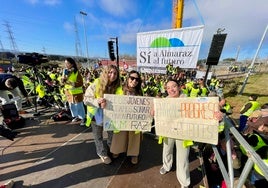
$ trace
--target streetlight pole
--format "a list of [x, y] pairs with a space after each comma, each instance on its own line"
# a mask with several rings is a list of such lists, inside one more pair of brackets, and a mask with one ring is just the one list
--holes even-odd
[[118, 42], [118, 37], [116, 37], [116, 55], [117, 59], [116, 57], [116, 62], [118, 70], [119, 70], [119, 55]]
[[268, 25], [267, 25], [262, 37], [261, 41], [260, 42], [254, 57], [250, 66], [246, 77], [244, 81], [241, 89], [239, 93], [239, 95], [242, 95], [245, 88], [245, 84], [246, 85], [250, 75], [253, 70], [253, 67], [256, 59], [258, 55], [259, 51], [261, 47], [265, 37], [268, 30]]
[[86, 15], [88, 14], [82, 11], [80, 11], [80, 13], [82, 16], [83, 22], [84, 30], [85, 44], [86, 48], [87, 62], [89, 62], [88, 59], [89, 58], [88, 53], [88, 46], [87, 37], [85, 23], [84, 16], [88, 16]]

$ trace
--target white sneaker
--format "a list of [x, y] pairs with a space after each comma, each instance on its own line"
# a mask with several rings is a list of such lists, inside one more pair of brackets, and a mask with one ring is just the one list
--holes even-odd
[[11, 180], [3, 185], [5, 186], [3, 187], [8, 188], [12, 188], [14, 184], [14, 182], [15, 181]]
[[109, 156], [100, 156], [100, 158], [104, 164], [110, 164], [112, 162]]
[[85, 118], [81, 121], [80, 126], [85, 126], [86, 124], [86, 118]]
[[166, 170], [164, 170], [166, 169], [162, 166], [160, 169], [160, 174], [163, 175], [169, 172]]
[[131, 163], [133, 164], [137, 164], [138, 162], [138, 157], [136, 156], [132, 156], [131, 159]]
[[72, 120], [72, 122], [78, 122], [80, 119], [78, 117], [74, 117]]

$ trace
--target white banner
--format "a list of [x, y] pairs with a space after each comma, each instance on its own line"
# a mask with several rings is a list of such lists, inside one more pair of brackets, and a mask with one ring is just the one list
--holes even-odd
[[104, 97], [107, 102], [107, 104], [104, 110], [104, 130], [135, 131], [151, 131], [151, 127], [153, 118], [151, 114], [153, 106], [153, 97], [134, 96], [126, 95], [119, 95], [105, 94]]
[[199, 142], [214, 144], [218, 144], [218, 128], [219, 122], [215, 116], [215, 112], [219, 110], [219, 101], [218, 97], [200, 97], [192, 98], [154, 98], [155, 126], [156, 134], [160, 136], [168, 137], [178, 139], [187, 140], [191, 140]]
[[166, 68], [156, 67], [141, 67], [140, 66], [139, 71], [142, 73], [157, 74], [166, 74]]
[[[206, 72], [204, 71], [196, 71], [196, 77], [195, 78], [197, 79], [204, 78], [206, 74]], [[212, 76], [212, 72], [209, 72], [207, 76], [207, 79], [211, 79]]]
[[149, 32], [137, 33], [137, 67], [165, 67], [169, 64], [173, 64], [173, 67], [188, 68], [196, 68], [197, 63], [199, 54], [200, 47], [203, 35], [204, 26], [199, 26], [195, 27], [192, 27], [176, 29], [165, 30], [155, 31]]

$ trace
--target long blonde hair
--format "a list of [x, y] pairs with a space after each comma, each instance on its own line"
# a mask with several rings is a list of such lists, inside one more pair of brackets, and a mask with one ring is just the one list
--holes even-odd
[[[100, 87], [99, 87], [97, 92], [99, 93], [100, 97], [103, 97], [104, 94], [115, 94], [117, 88], [121, 85], [120, 81], [120, 77], [118, 69], [115, 65], [109, 65], [105, 67], [104, 67], [100, 75]], [[116, 80], [111, 83], [109, 83], [109, 73], [112, 69], [116, 70], [117, 74], [117, 76]]]

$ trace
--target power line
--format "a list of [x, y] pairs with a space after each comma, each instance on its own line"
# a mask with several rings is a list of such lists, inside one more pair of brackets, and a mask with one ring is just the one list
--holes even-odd
[[87, 16], [87, 13], [82, 11], [80, 11], [81, 16], [82, 15], [84, 30], [85, 41], [86, 51], [87, 59], [87, 63], [89, 63], [88, 57], [89, 58], [88, 52], [88, 48], [87, 35], [85, 23], [85, 18], [83, 17]]
[[6, 32], [8, 33], [10, 42], [11, 44], [11, 49], [12, 49], [14, 54], [17, 56], [19, 51], [17, 45], [15, 41], [15, 39], [13, 35], [13, 32], [11, 30], [11, 26], [10, 28], [9, 22], [5, 21], [5, 23], [3, 25], [7, 28]]
[[[142, 20], [146, 20], [145, 19], [148, 15], [150, 8], [151, 10], [152, 0], [149, 0], [149, 3], [147, 3], [147, 7], [146, 8], [145, 13]], [[138, 26], [138, 31], [136, 32], [140, 32], [140, 30], [142, 26], [142, 21], [139, 27]]]
[[205, 23], [204, 18], [203, 18], [201, 13], [195, 0], [192, 0], [196, 9], [200, 19], [203, 25], [205, 25]]
[[4, 49], [1, 39], [0, 41], [0, 45], [2, 53], [4, 50]]
[[42, 51], [45, 56], [46, 54], [46, 49], [43, 45]]
[[75, 33], [76, 35], [74, 36], [76, 36], [75, 41], [76, 56], [79, 57], [83, 56], [82, 55], [82, 52], [81, 47], [80, 40], [78, 32], [76, 19], [74, 19], [74, 25]]

